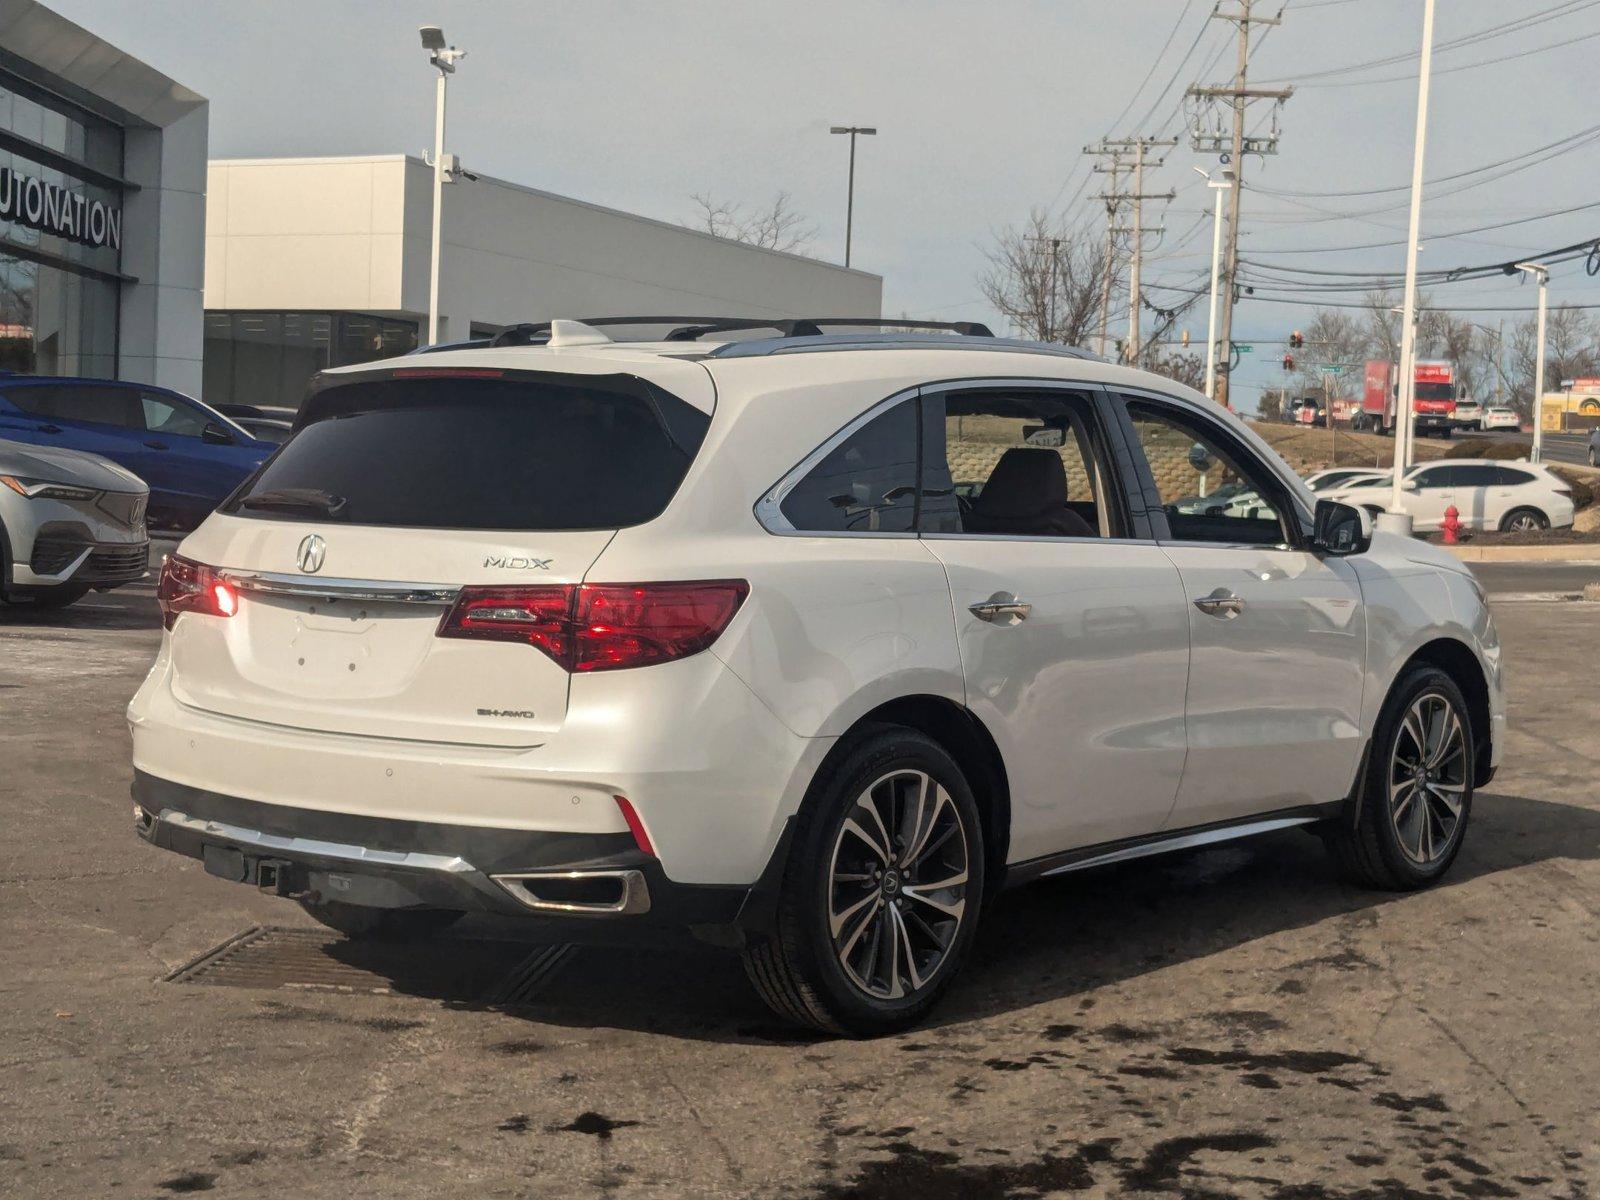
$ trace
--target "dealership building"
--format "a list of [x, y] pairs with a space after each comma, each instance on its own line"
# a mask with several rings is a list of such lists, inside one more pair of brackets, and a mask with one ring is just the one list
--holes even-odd
[[123, 378], [198, 393], [202, 379], [202, 297], [208, 113], [206, 99], [32, 0], [0, 0], [0, 371]]
[[[310, 376], [322, 368], [368, 361], [410, 351], [426, 340], [431, 245], [432, 169], [414, 156], [212, 161], [206, 186], [204, 400], [297, 407]], [[881, 314], [882, 278], [799, 255], [778, 252], [480, 175], [444, 187], [439, 341], [444, 342], [488, 335], [520, 322], [602, 315], [877, 316]]]

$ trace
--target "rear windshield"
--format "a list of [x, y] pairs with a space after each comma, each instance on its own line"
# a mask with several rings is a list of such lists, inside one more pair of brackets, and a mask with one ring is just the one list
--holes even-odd
[[441, 529], [530, 530], [612, 529], [645, 523], [661, 513], [682, 480], [710, 424], [708, 415], [643, 380], [630, 377], [582, 378], [521, 375], [502, 378], [442, 377], [361, 381], [327, 388], [309, 399], [303, 428], [222, 506], [226, 512], [256, 518]]

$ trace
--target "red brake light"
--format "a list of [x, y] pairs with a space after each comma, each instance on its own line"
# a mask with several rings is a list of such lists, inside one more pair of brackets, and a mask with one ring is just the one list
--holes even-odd
[[636, 667], [683, 658], [707, 649], [721, 634], [749, 592], [744, 580], [530, 587], [467, 586], [441, 622], [438, 636], [526, 642], [542, 651], [569, 672], [590, 672]]
[[158, 588], [158, 602], [162, 613], [164, 627], [170, 631], [180, 613], [191, 612], [226, 618], [233, 616], [238, 611], [238, 596], [234, 588], [219, 577], [218, 572], [209, 566], [172, 554], [164, 558]]

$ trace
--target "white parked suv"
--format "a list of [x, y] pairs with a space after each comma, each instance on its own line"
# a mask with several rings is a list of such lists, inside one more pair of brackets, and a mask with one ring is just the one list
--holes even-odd
[[[1533, 532], [1551, 528], [1569, 528], [1576, 514], [1571, 486], [1547, 466], [1524, 461], [1498, 462], [1479, 459], [1436, 460], [1410, 468], [1404, 480], [1405, 505], [1418, 531], [1439, 530], [1449, 507], [1455, 507], [1462, 526], [1469, 529]], [[1392, 498], [1392, 477], [1369, 483], [1355, 480], [1326, 492], [1331, 497], [1375, 512], [1387, 507]]]
[[1250, 429], [1199, 394], [1170, 380], [1056, 348], [959, 333], [819, 333], [826, 323], [793, 322], [771, 337], [707, 319], [654, 342], [613, 341], [593, 325], [559, 321], [480, 345], [322, 373], [287, 444], [183, 542], [162, 573], [165, 634], [157, 662], [131, 704], [136, 828], [154, 844], [202, 859], [212, 874], [294, 898], [327, 924], [357, 934], [420, 936], [471, 910], [643, 929], [664, 922], [742, 951], [752, 982], [778, 1014], [823, 1029], [865, 1035], [923, 1017], [955, 973], [997, 888], [1158, 853], [1298, 826], [1322, 836], [1344, 868], [1369, 886], [1409, 890], [1438, 881], [1459, 852], [1475, 789], [1491, 778], [1505, 739], [1499, 644], [1483, 592], [1457, 560], [1423, 543], [1374, 532], [1363, 510], [1316, 498]]

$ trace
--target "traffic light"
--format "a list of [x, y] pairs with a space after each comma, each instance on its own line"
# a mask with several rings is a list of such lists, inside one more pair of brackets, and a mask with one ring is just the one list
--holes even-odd
[[1283, 368], [1286, 372], [1295, 370], [1295, 359], [1293, 354], [1286, 353], [1283, 358], [1282, 363]]
[[1294, 349], [1301, 349], [1304, 345], [1304, 338], [1301, 332], [1297, 330], [1291, 333], [1289, 340], [1290, 347]]

